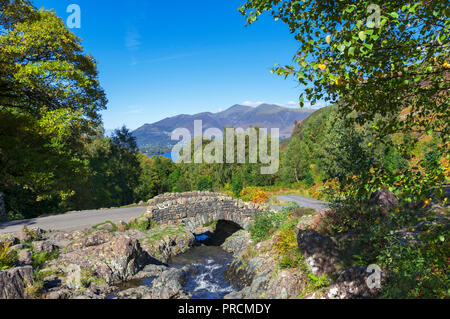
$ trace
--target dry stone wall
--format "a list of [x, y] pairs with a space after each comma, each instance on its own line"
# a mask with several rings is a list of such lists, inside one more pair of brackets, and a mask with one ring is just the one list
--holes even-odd
[[267, 207], [263, 205], [236, 200], [225, 194], [208, 192], [188, 192], [190, 193], [172, 194], [166, 194], [156, 197], [149, 201], [149, 205], [147, 211], [147, 216], [159, 224], [177, 224], [182, 223], [188, 231], [193, 231], [198, 227], [217, 220], [222, 220], [234, 222], [244, 229], [248, 229], [250, 225], [252, 217], [256, 214], [262, 213]]

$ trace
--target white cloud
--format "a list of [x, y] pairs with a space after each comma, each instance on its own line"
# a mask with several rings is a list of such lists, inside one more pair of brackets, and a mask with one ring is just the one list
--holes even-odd
[[[259, 101], [255, 102], [251, 101], [246, 101], [240, 104], [247, 106], [256, 107], [262, 104], [270, 104], [277, 105], [283, 107], [287, 107], [292, 108], [299, 107], [299, 102], [293, 101], [289, 101], [285, 103], [275, 103], [263, 101]], [[318, 101], [313, 107], [310, 103], [305, 103], [304, 108], [317, 109], [323, 108], [323, 107], [327, 106], [325, 102]]]
[[247, 106], [256, 107], [262, 104], [263, 104], [267, 103], [263, 101], [252, 102], [254, 101], [246, 101], [242, 103], [242, 105]]
[[133, 27], [127, 31], [125, 38], [125, 45], [130, 51], [134, 51], [138, 50], [141, 44], [141, 43], [139, 40], [141, 37], [137, 29]]

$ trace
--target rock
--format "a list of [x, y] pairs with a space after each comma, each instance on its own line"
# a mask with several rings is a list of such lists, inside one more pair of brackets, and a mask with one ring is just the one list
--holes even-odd
[[298, 237], [297, 235], [298, 246], [305, 258], [306, 263], [313, 274], [320, 276], [323, 274], [332, 274], [338, 270], [340, 262], [340, 253], [336, 244], [332, 238], [310, 230], [299, 230]]
[[242, 230], [235, 233], [226, 239], [225, 241], [221, 246], [224, 250], [232, 254], [236, 257], [240, 255], [252, 242], [249, 232], [244, 230]]
[[30, 249], [24, 249], [19, 252], [17, 261], [18, 265], [23, 266], [32, 264], [32, 253]]
[[71, 265], [69, 264], [78, 265], [81, 269], [91, 271], [98, 277], [110, 284], [129, 280], [138, 272], [149, 259], [148, 255], [142, 250], [138, 242], [135, 238], [131, 238], [122, 233], [118, 233], [114, 235], [108, 232], [103, 231], [96, 232], [78, 241], [76, 245], [70, 245], [69, 252], [61, 254], [57, 263]]
[[23, 267], [19, 267], [11, 269], [0, 271], [0, 299], [28, 299], [25, 289], [26, 284], [33, 282], [32, 278], [33, 268], [30, 266]]
[[266, 297], [269, 299], [297, 299], [302, 292], [305, 287], [305, 279], [298, 275], [298, 271], [295, 271], [291, 269], [280, 270], [275, 280], [271, 284], [271, 288], [266, 293]]
[[399, 203], [397, 197], [392, 193], [388, 191], [384, 190], [378, 190], [372, 194], [370, 200], [370, 204], [380, 207], [383, 211], [388, 212], [389, 212], [393, 210], [397, 207]]
[[54, 252], [56, 249], [56, 247], [49, 241], [36, 241], [32, 243], [32, 245], [35, 253], [37, 253], [46, 252], [50, 254]]
[[[370, 299], [379, 297], [381, 289], [375, 288], [371, 289], [367, 283], [369, 278], [372, 274], [366, 271], [365, 267], [358, 266], [347, 269], [341, 273], [336, 282], [329, 287], [325, 292], [323, 296], [324, 299]], [[381, 285], [384, 279], [384, 275], [380, 273]]]
[[70, 234], [59, 231], [55, 232], [52, 232], [47, 234], [46, 239], [50, 242], [60, 250], [61, 250], [65, 248], [71, 244], [72, 242], [69, 238]]
[[128, 226], [128, 224], [123, 221], [119, 221], [116, 225], [118, 231], [121, 232], [125, 232], [127, 230]]
[[44, 295], [44, 299], [55, 300], [69, 299], [71, 295], [71, 293], [69, 289], [59, 289], [57, 290], [48, 292], [48, 293]]
[[[151, 232], [144, 238], [140, 242], [142, 249], [150, 256], [156, 260], [166, 264], [171, 257], [184, 253], [194, 246], [196, 242], [194, 236], [191, 232], [183, 230], [182, 228], [168, 226], [160, 229], [154, 229], [155, 233]], [[162, 234], [167, 234], [163, 236]]]
[[66, 275], [64, 283], [69, 289], [79, 289], [82, 287], [81, 278], [82, 274], [81, 273], [81, 267], [75, 264], [71, 264], [65, 268], [64, 271], [65, 275]]
[[82, 249], [92, 247], [98, 246], [109, 242], [114, 238], [114, 234], [110, 232], [104, 230], [101, 230], [85, 235], [78, 239], [76, 239], [67, 247], [69, 251]]
[[3, 244], [8, 242], [12, 245], [20, 244], [18, 238], [11, 234], [0, 234], [0, 244]]
[[117, 230], [116, 225], [108, 222], [107, 222], [105, 223], [104, 223], [95, 227], [95, 229], [100, 230], [105, 230], [111, 232], [115, 231]]
[[147, 272], [151, 271], [154, 275], [158, 272], [158, 277], [152, 281], [151, 286], [141, 286], [121, 291], [117, 296], [121, 299], [186, 299], [187, 297], [184, 291], [184, 286], [186, 282], [186, 269], [169, 268], [162, 266], [151, 266], [146, 268]]
[[186, 270], [182, 269], [171, 268], [161, 274], [158, 278], [153, 281], [152, 286], [152, 299], [184, 299], [187, 297], [184, 292], [184, 286], [186, 282]]
[[133, 279], [142, 279], [156, 277], [160, 276], [164, 271], [168, 270], [168, 266], [162, 265], [151, 264], [146, 266], [139, 272], [134, 276], [133, 275]]
[[151, 287], [147, 286], [138, 286], [140, 287], [132, 288], [119, 292], [117, 296], [120, 299], [156, 299], [154, 298], [153, 297], [153, 290]]
[[32, 240], [32, 237], [28, 234], [22, 231], [14, 234], [14, 238], [15, 236], [20, 243], [21, 243]]
[[24, 244], [16, 244], [18, 245], [11, 246], [10, 249], [12, 250], [19, 251], [25, 249], [27, 246]]

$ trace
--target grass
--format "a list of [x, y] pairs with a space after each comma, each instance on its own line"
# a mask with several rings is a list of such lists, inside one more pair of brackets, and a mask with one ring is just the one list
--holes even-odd
[[202, 226], [205, 228], [211, 227], [211, 230], [214, 232], [217, 226], [218, 221], [212, 221], [207, 223], [206, 223]]
[[112, 229], [107, 229], [108, 231], [113, 232], [117, 231], [118, 229], [117, 225], [111, 221], [107, 221], [102, 223], [101, 223], [94, 226], [92, 228], [96, 230], [100, 230], [103, 229], [102, 226], [107, 225], [111, 225], [112, 227]]
[[37, 271], [43, 268], [46, 262], [50, 261], [51, 260], [57, 259], [59, 255], [59, 251], [60, 250], [56, 249], [54, 251], [50, 253], [50, 252], [43, 251], [39, 253], [33, 253], [32, 258], [32, 264], [33, 268]]
[[135, 229], [140, 231], [145, 232], [155, 227], [156, 225], [156, 223], [152, 220], [146, 217], [142, 216], [129, 223], [128, 224], [128, 229]]

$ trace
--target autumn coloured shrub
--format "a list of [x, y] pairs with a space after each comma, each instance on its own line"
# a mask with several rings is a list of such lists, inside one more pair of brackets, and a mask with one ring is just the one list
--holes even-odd
[[12, 250], [11, 251], [10, 245], [11, 247], [11, 242], [7, 242], [3, 243], [0, 243], [0, 270], [3, 270], [8, 269], [15, 266], [17, 259], [17, 255], [16, 251]]
[[269, 198], [268, 194], [260, 187], [245, 187], [241, 192], [241, 198], [245, 201], [250, 201], [256, 203], [265, 203]]

